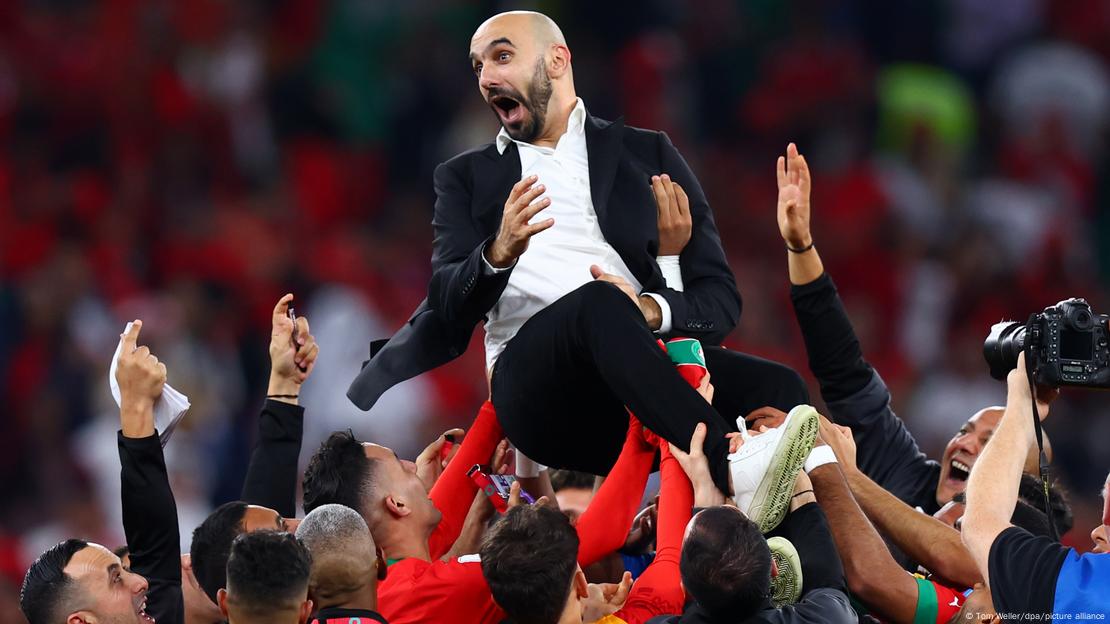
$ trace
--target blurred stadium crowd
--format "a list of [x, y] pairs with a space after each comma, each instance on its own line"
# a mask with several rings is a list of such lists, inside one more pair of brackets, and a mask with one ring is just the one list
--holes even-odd
[[[106, 374], [124, 319], [150, 318], [143, 335], [175, 374], [170, 379], [194, 404], [166, 453], [183, 526], [196, 526], [216, 504], [236, 497], [264, 390], [270, 311], [279, 294], [292, 289], [322, 348], [315, 382], [304, 391], [306, 455], [329, 432], [356, 422], [355, 433], [412, 456], [443, 428], [465, 423], [487, 393], [480, 347], [444, 368], [394, 389], [366, 416], [343, 397], [372, 339], [387, 336], [426, 293], [431, 245], [432, 168], [454, 153], [492, 139], [499, 125], [478, 96], [465, 53], [474, 24], [508, 4], [470, 1], [317, 0], [25, 0], [0, 3], [0, 391], [6, 414], [0, 421], [0, 602], [10, 601], [30, 559], [64, 537], [78, 534], [106, 544], [122, 544], [115, 449], [86, 441], [106, 438], [118, 425]], [[1086, 296], [1097, 312], [1110, 312], [1105, 285], [1110, 274], [1110, 5], [1100, 0], [954, 0], [908, 3], [741, 0], [654, 0], [635, 4], [551, 0], [533, 4], [560, 23], [574, 52], [578, 90], [593, 114], [668, 132], [703, 183], [746, 306], [738, 329], [725, 345], [806, 369], [799, 332], [783, 318], [790, 301], [774, 219], [775, 188], [769, 165], [789, 139], [804, 147], [819, 182], [814, 190], [822, 258], [838, 284], [870, 361], [890, 385], [900, 413], [931, 456], [976, 408], [1004, 401], [1004, 386], [988, 377], [980, 346], [992, 322], [1027, 315], [1068, 296]], [[1110, 413], [1093, 393], [1071, 392], [1053, 410], [1054, 466], [1072, 493], [1077, 528], [1096, 524], [1097, 466], [1110, 465]], [[1086, 531], [1065, 543], [1087, 549]]]

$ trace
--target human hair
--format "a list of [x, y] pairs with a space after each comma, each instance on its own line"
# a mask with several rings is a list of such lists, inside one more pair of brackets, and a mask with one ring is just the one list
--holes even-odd
[[312, 568], [309, 586], [318, 609], [325, 608], [341, 602], [340, 598], [354, 593], [376, 580], [374, 566], [377, 560], [375, 544], [365, 521], [359, 513], [348, 507], [336, 504], [326, 504], [316, 508], [304, 518], [295, 533], [312, 555]]
[[122, 559], [130, 554], [129, 547], [126, 545], [122, 545], [112, 550], [113, 554]]
[[232, 501], [222, 505], [212, 512], [193, 532], [190, 553], [194, 575], [203, 592], [216, 604], [218, 590], [226, 586], [226, 568], [232, 545], [236, 537], [244, 531], [243, 520], [248, 504], [242, 501]]
[[772, 565], [770, 551], [763, 536], [756, 525], [735, 508], [722, 506], [705, 509], [694, 517], [694, 524], [683, 544], [680, 560], [680, 575], [687, 592], [710, 614], [739, 621], [755, 613], [769, 596]]
[[242, 534], [234, 540], [227, 563], [227, 600], [235, 609], [248, 615], [262, 618], [299, 607], [306, 599], [311, 568], [311, 555], [302, 542], [287, 532], [261, 530]]
[[89, 545], [86, 541], [78, 539], [69, 539], [52, 547], [40, 555], [29, 567], [23, 581], [20, 593], [20, 608], [30, 624], [58, 624], [63, 621], [68, 612], [76, 609], [76, 600], [79, 596], [80, 588], [74, 579], [65, 574], [64, 570], [74, 555]]
[[593, 490], [595, 483], [596, 477], [590, 474], [566, 469], [557, 469], [550, 472], [550, 479], [553, 491], [558, 492], [564, 489], [582, 489]]
[[304, 508], [307, 514], [323, 504], [340, 504], [362, 513], [364, 497], [369, 494], [373, 463], [365, 454], [363, 446], [355, 437], [352, 430], [333, 432], [320, 446], [310, 459], [303, 478]]
[[556, 624], [565, 607], [577, 568], [578, 536], [565, 515], [558, 510], [546, 505], [522, 505], [512, 509], [484, 536], [480, 549], [481, 567], [494, 599], [516, 624]]

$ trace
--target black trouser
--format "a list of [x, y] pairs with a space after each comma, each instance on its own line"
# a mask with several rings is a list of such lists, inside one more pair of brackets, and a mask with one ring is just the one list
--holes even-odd
[[528, 457], [550, 466], [606, 475], [618, 456], [627, 431], [626, 405], [646, 427], [686, 451], [696, 423], [705, 421], [709, 428], [704, 447], [715, 482], [727, 492], [728, 471], [726, 430], [736, 430], [735, 418], [767, 404], [786, 411], [809, 398], [802, 379], [788, 367], [756, 357], [711, 347], [705, 349], [707, 364], [716, 391], [712, 408], [683, 380], [647, 325], [639, 309], [625, 294], [611, 284], [594, 281], [572, 291], [529, 319], [498, 357], [491, 379], [492, 400], [499, 419], [510, 441]]

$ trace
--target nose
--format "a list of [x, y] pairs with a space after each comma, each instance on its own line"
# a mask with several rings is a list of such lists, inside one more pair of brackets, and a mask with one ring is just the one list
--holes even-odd
[[145, 593], [148, 589], [148, 582], [142, 575], [134, 573], [129, 573], [132, 577], [129, 582], [132, 592], [136, 594]]
[[1100, 525], [1091, 531], [1091, 538], [1095, 546], [1094, 551], [1105, 553], [1109, 551], [1108, 544], [1107, 528], [1106, 525]]
[[490, 89], [499, 85], [498, 76], [498, 72], [487, 64], [483, 66], [479, 73], [479, 85], [482, 90], [487, 91]]

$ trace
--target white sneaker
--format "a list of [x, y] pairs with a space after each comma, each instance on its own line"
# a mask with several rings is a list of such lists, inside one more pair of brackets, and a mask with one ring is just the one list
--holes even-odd
[[738, 451], [728, 456], [735, 502], [740, 510], [766, 534], [781, 522], [787, 512], [797, 476], [811, 450], [819, 428], [819, 413], [810, 405], [799, 405], [792, 409], [782, 425], [757, 435], [749, 434], [742, 416], [737, 421], [745, 442]]

